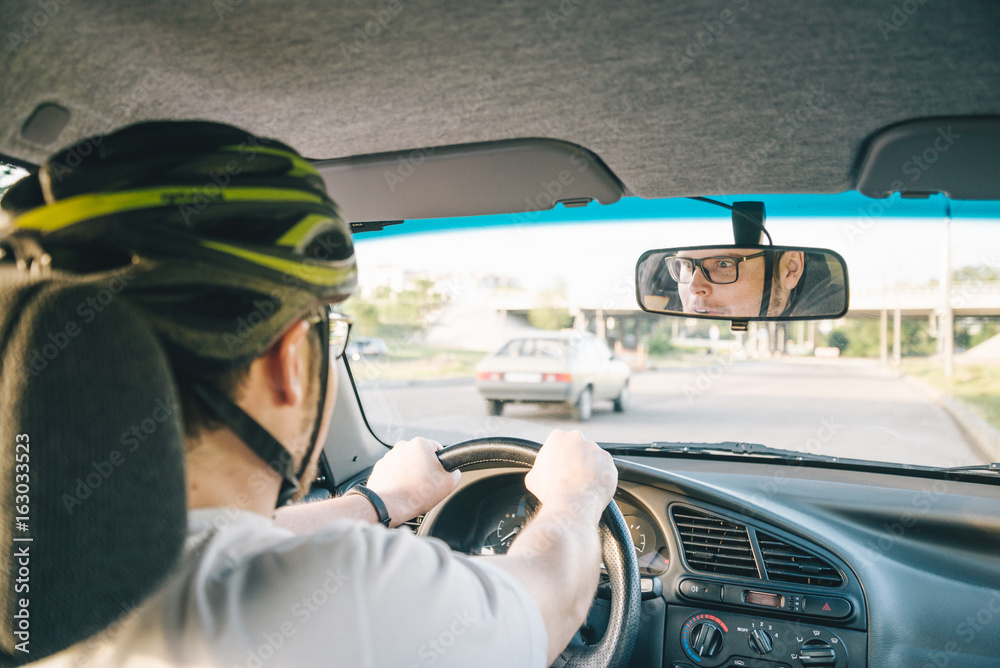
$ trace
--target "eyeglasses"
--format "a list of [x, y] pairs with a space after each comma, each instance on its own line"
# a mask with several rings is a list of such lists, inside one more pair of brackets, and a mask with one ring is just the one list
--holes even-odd
[[764, 256], [764, 251], [743, 257], [719, 256], [699, 259], [673, 256], [663, 258], [672, 278], [679, 283], [689, 283], [693, 280], [695, 268], [701, 268], [703, 274], [710, 283], [717, 284], [730, 284], [736, 282], [739, 277], [739, 265], [745, 261]]
[[342, 314], [335, 312], [331, 309], [328, 310], [329, 324], [329, 346], [331, 359], [338, 359], [343, 355], [348, 341], [352, 324], [352, 320], [348, 317]]
[[331, 359], [338, 359], [344, 354], [352, 325], [352, 321], [349, 317], [335, 311], [332, 305], [323, 306], [321, 311], [317, 311], [308, 321], [313, 324], [318, 324], [325, 315], [327, 319], [329, 336], [329, 350]]

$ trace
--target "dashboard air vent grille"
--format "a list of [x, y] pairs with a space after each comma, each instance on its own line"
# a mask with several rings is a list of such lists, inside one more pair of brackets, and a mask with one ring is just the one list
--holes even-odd
[[680, 535], [686, 560], [691, 569], [704, 572], [758, 578], [759, 576], [746, 527], [700, 511], [682, 507], [673, 507], [672, 514]]
[[826, 560], [768, 534], [758, 531], [757, 538], [764, 561], [765, 569], [770, 580], [798, 584], [831, 587], [840, 587], [844, 582], [839, 572]]

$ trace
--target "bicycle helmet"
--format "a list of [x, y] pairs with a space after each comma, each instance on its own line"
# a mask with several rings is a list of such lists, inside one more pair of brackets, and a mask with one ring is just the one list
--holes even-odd
[[[293, 322], [348, 297], [356, 285], [357, 271], [349, 227], [313, 166], [288, 146], [224, 124], [200, 121], [156, 121], [134, 124], [108, 135], [89, 137], [53, 155], [39, 170], [13, 185], [0, 202], [0, 262], [12, 261], [25, 272], [64, 271], [94, 282], [116, 275], [121, 292], [146, 317], [178, 367], [220, 374], [264, 353]], [[321, 417], [318, 413], [313, 445], [295, 476], [289, 452], [240, 408], [210, 387], [196, 386], [196, 394], [263, 459], [286, 479], [279, 505], [289, 498], [313, 451]], [[322, 364], [320, 407], [325, 397], [327, 364]], [[326, 318], [318, 318], [325, 334]]]

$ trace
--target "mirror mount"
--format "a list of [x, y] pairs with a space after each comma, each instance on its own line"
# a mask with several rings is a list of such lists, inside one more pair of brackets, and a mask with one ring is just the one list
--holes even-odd
[[761, 201], [742, 201], [733, 203], [731, 212], [734, 241], [735, 245], [745, 247], [754, 247], [762, 245], [766, 215], [765, 204]]

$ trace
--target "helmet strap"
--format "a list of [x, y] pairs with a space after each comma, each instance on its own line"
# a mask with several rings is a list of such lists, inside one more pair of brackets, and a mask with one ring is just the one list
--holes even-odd
[[194, 383], [191, 388], [243, 442], [254, 453], [283, 479], [276, 508], [285, 504], [300, 488], [292, 455], [276, 438], [234, 402], [217, 390], [199, 383]]
[[311, 445], [296, 470], [293, 456], [276, 438], [234, 402], [216, 389], [200, 383], [194, 383], [191, 388], [244, 443], [259, 458], [283, 478], [275, 508], [283, 507], [301, 489], [300, 480], [319, 445], [319, 435], [324, 416], [323, 412], [328, 387], [329, 365], [329, 320], [323, 316], [318, 324], [320, 340], [321, 359], [317, 410], [311, 437]]
[[765, 264], [764, 279], [759, 317], [766, 317], [768, 313], [774, 276], [774, 251], [766, 251], [764, 256]]

